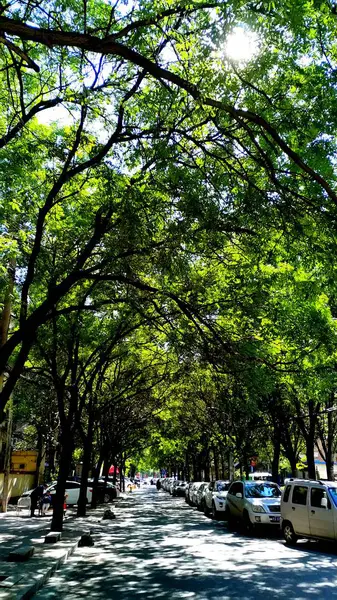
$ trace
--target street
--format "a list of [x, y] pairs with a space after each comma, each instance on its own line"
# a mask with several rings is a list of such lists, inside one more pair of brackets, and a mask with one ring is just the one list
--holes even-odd
[[249, 599], [262, 598], [337, 598], [337, 549], [332, 545], [315, 542], [299, 542], [295, 548], [286, 547], [281, 536], [274, 532], [261, 532], [248, 537], [238, 532], [230, 532], [223, 523], [213, 521], [186, 505], [182, 498], [174, 498], [152, 487], [136, 491], [114, 509], [116, 520], [98, 522], [88, 520], [88, 528], [92, 529], [95, 547], [79, 548], [75, 553], [36, 595], [36, 599], [66, 598], [70, 600], [77, 598], [130, 600], [136, 597], [151, 599], [174, 600], [189, 598], [196, 600], [207, 600], [233, 598]]

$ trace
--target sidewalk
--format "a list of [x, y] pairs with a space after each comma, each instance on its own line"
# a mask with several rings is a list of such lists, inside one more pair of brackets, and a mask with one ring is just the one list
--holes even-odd
[[[19, 513], [10, 509], [8, 513], [0, 515], [0, 600], [18, 600], [32, 597], [49, 578], [55, 570], [59, 568], [76, 549], [82, 534], [88, 531], [92, 525], [96, 524], [102, 519], [103, 513], [109, 505], [103, 505], [94, 510], [88, 509], [86, 518], [76, 518], [76, 509], [68, 509], [61, 540], [54, 544], [44, 544], [45, 535], [50, 531], [51, 516], [31, 518], [28, 510], [23, 510]], [[16, 563], [7, 561], [9, 553], [16, 548], [23, 545], [34, 546], [34, 554], [28, 561]]]

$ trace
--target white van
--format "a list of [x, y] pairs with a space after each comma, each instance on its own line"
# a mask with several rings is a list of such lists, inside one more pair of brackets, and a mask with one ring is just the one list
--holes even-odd
[[282, 495], [281, 504], [281, 526], [286, 543], [291, 545], [296, 543], [299, 538], [308, 538], [332, 540], [337, 540], [337, 482], [296, 479], [290, 479], [286, 486]]

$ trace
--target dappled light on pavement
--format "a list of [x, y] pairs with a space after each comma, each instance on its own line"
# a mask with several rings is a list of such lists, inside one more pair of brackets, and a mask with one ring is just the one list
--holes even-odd
[[196, 510], [187, 506], [181, 498], [172, 498], [166, 494], [152, 488], [138, 491], [115, 507], [116, 521], [98, 521], [91, 518], [87, 526], [93, 529], [95, 547], [80, 548], [39, 593], [35, 598], [66, 598], [72, 600], [85, 597], [96, 600], [108, 598], [122, 600], [138, 598], [172, 600], [185, 599], [204, 600], [232, 598], [251, 599], [260, 598], [337, 598], [337, 553], [332, 545], [303, 541], [294, 548], [287, 547], [276, 531], [261, 532], [248, 537], [239, 532], [229, 531], [223, 523], [212, 521]]

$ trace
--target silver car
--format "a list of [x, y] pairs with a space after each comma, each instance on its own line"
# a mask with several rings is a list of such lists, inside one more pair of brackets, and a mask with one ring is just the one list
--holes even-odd
[[281, 491], [277, 484], [266, 481], [235, 481], [230, 486], [226, 498], [226, 516], [228, 521], [241, 520], [244, 524], [248, 531], [258, 525], [271, 525], [280, 527], [280, 513]]

